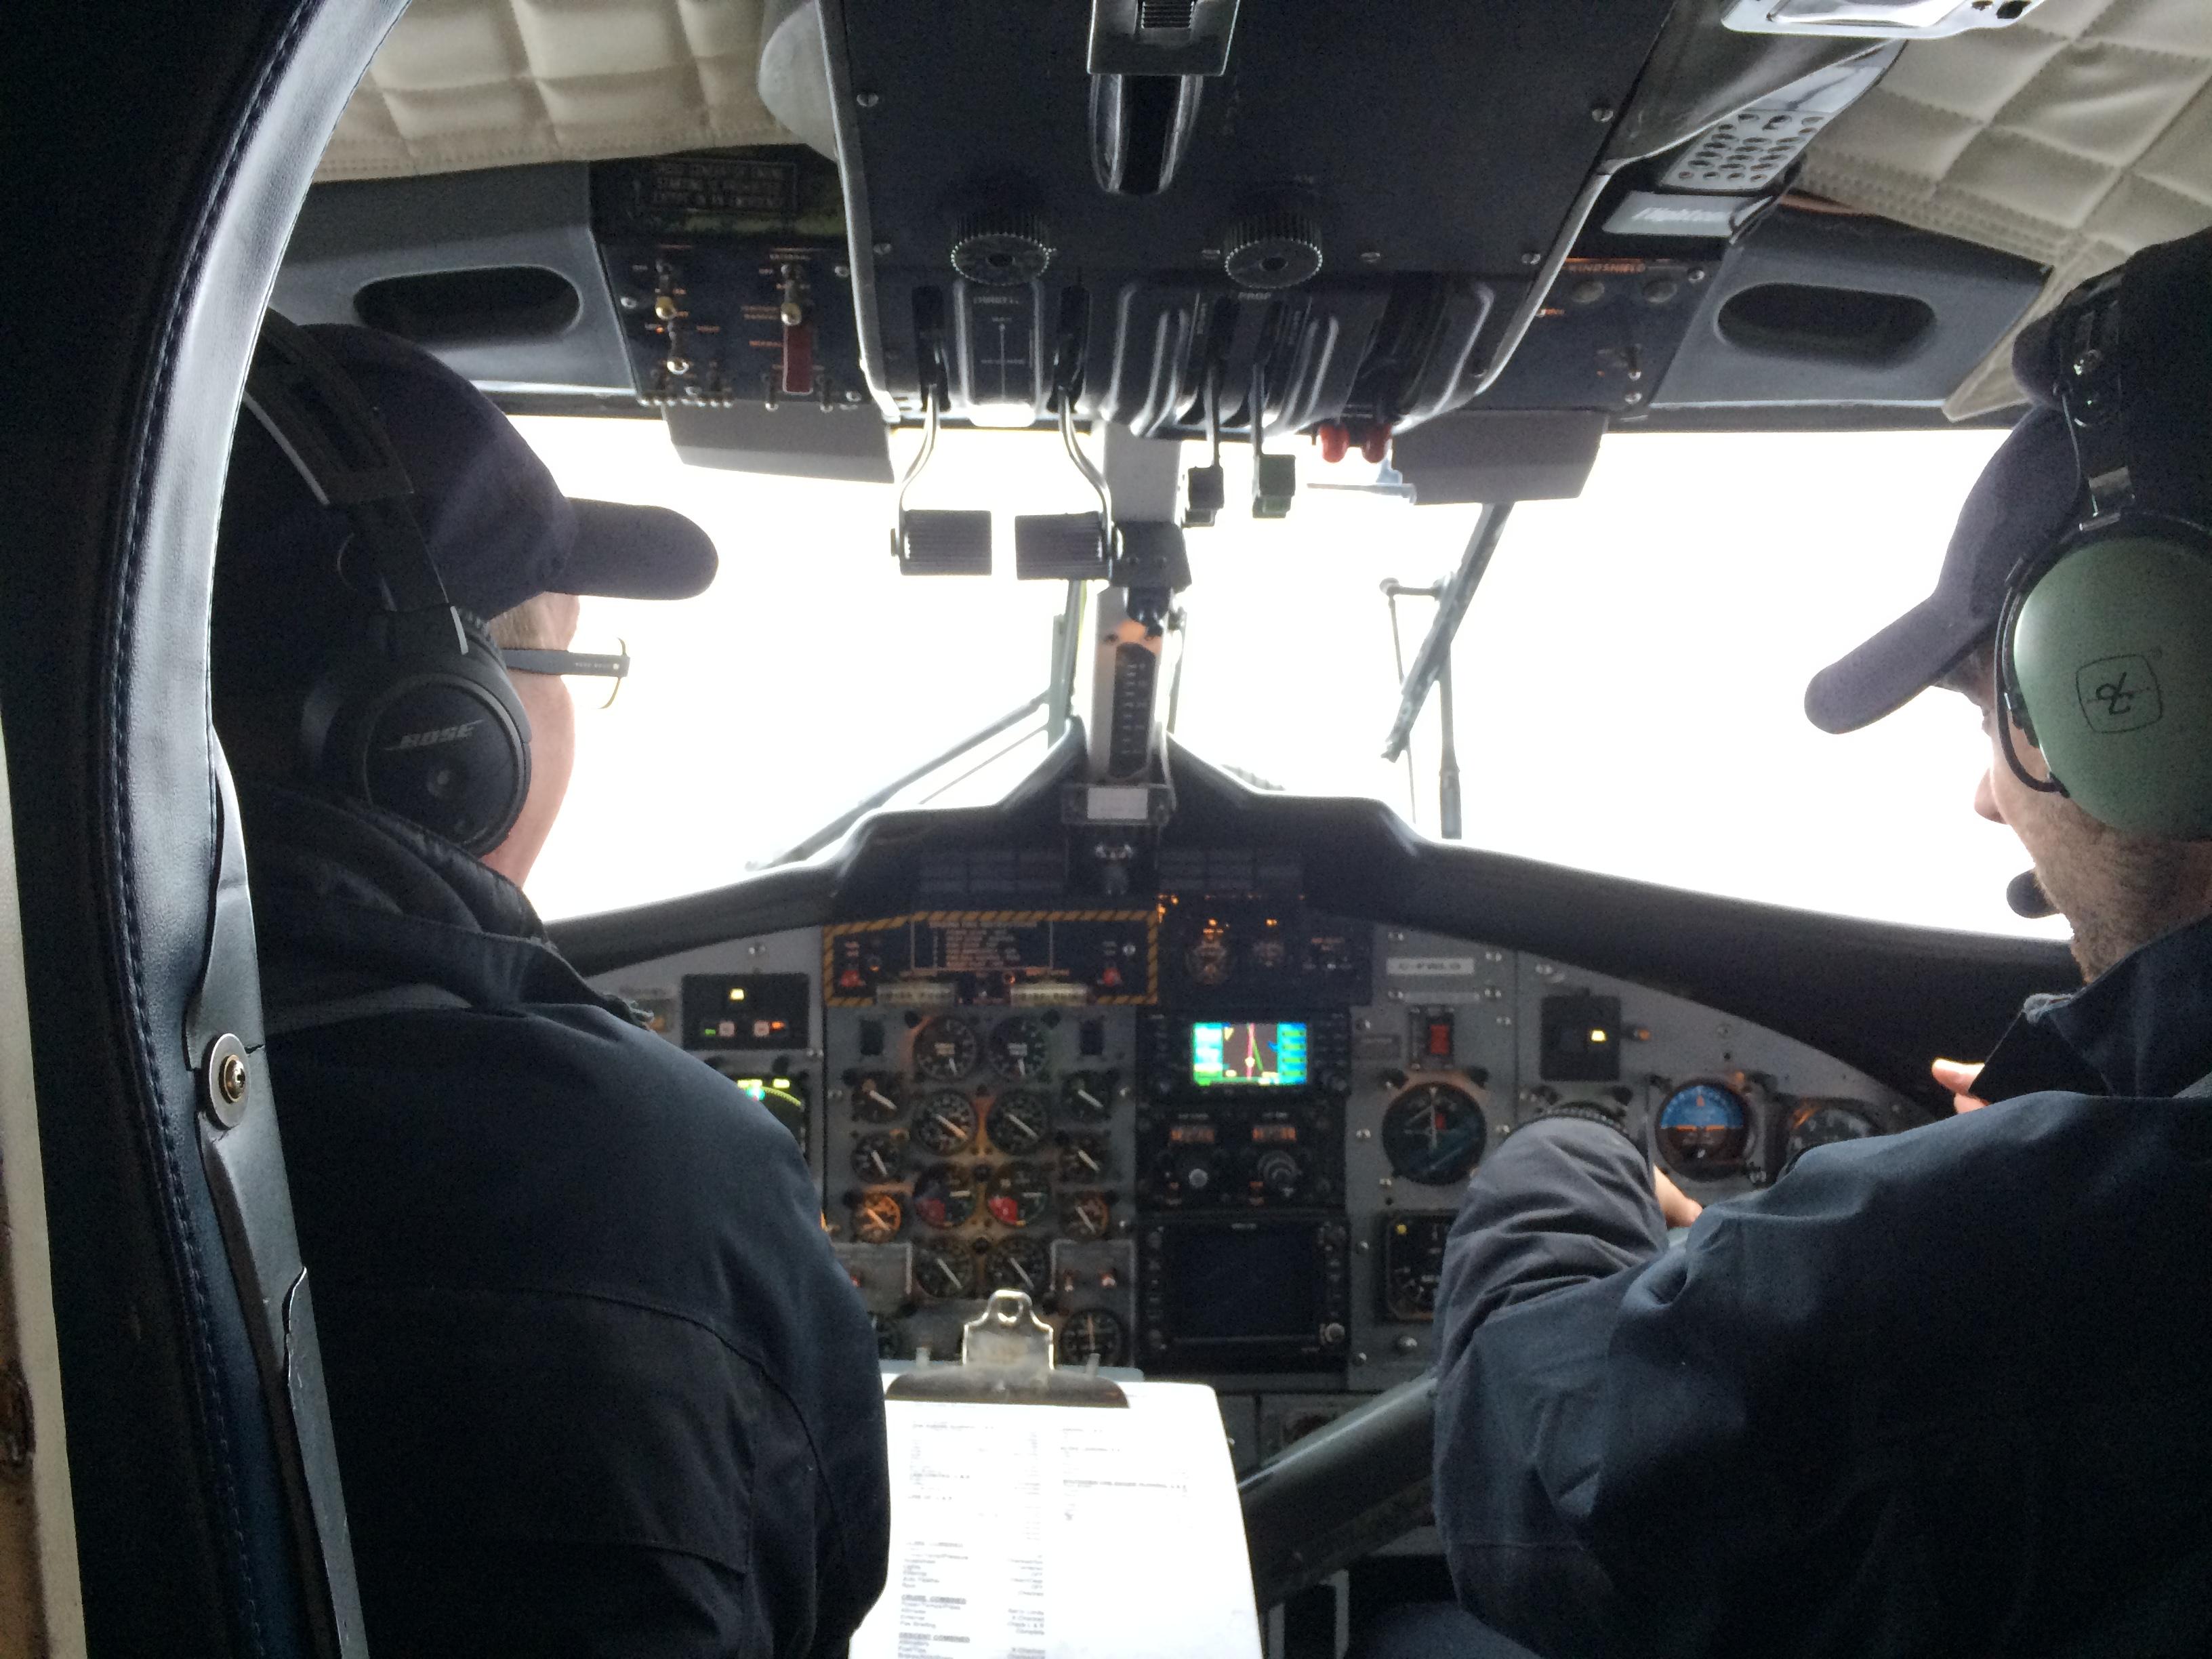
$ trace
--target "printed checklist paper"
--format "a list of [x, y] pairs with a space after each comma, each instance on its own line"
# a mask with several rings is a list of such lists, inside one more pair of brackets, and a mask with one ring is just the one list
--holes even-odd
[[886, 1401], [891, 1492], [890, 1565], [884, 1593], [853, 1639], [850, 1659], [1255, 1659], [1261, 1648], [1234, 1476], [1212, 1390], [1193, 1383], [1127, 1383], [1128, 1409]]

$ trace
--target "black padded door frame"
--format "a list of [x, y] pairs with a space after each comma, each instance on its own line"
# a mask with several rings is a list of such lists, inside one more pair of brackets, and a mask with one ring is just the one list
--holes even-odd
[[206, 946], [216, 854], [205, 642], [215, 525], [243, 369], [284, 240], [327, 133], [402, 0], [230, 0], [109, 6], [30, 0], [11, 12], [0, 90], [8, 121], [5, 260], [0, 272], [0, 708], [6, 722], [67, 1425], [88, 1638], [94, 1654], [290, 1655], [304, 1651], [301, 1608], [269, 1419], [196, 1141], [194, 1076], [181, 1033]]

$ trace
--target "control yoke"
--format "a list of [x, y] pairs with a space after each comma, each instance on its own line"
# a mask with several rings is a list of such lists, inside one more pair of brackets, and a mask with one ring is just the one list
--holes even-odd
[[1239, 1483], [1257, 1606], [1265, 1610], [1341, 1570], [1424, 1523], [1431, 1500], [1436, 1377], [1431, 1374], [1397, 1386], [1316, 1431], [1245, 1475]]

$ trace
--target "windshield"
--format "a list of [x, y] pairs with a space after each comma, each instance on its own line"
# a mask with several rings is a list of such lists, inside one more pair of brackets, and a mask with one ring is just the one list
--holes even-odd
[[[1967, 703], [1935, 692], [1863, 733], [1831, 738], [1804, 721], [1806, 678], [1928, 592], [1960, 500], [2002, 434], [1974, 430], [1851, 434], [1619, 434], [1607, 438], [1581, 498], [1518, 507], [1458, 635], [1453, 692], [1468, 844], [1694, 890], [1897, 921], [2003, 933], [2061, 931], [2014, 917], [2001, 895], [2025, 860], [2009, 832], [1975, 817], [1969, 803], [1986, 750]], [[677, 461], [659, 422], [523, 418], [517, 423], [570, 494], [665, 504], [695, 517], [721, 550], [721, 576], [704, 598], [681, 605], [586, 601], [579, 649], [627, 645], [636, 666], [610, 708], [581, 681], [578, 765], [568, 805], [530, 884], [539, 909], [554, 918], [673, 896], [731, 881], [1043, 690], [1064, 586], [1012, 578], [1012, 515], [1081, 509], [1085, 489], [1048, 434], [948, 433], [913, 504], [994, 507], [1000, 573], [987, 579], [902, 579], [888, 551], [889, 489], [691, 469]], [[1327, 468], [1302, 447], [1300, 495], [1286, 522], [1251, 521], [1239, 452], [1228, 451], [1230, 507], [1215, 530], [1194, 533], [1177, 737], [1198, 753], [1270, 787], [1375, 799], [1437, 835], [1437, 699], [1416, 726], [1408, 764], [1380, 758], [1398, 702], [1398, 659], [1410, 661], [1435, 609], [1425, 598], [1399, 599], [1395, 648], [1385, 580], [1425, 587], [1456, 566], [1478, 511], [1314, 486], [1374, 478], [1357, 460]], [[1039, 711], [895, 796], [899, 807], [994, 799], [1043, 753]]]

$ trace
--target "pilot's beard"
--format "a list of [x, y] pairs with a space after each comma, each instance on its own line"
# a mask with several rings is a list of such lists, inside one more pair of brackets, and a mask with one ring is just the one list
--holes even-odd
[[2076, 808], [2055, 814], [2053, 844], [2039, 850], [2035, 861], [2039, 884], [2074, 927], [2069, 948], [2085, 980], [2094, 980], [2142, 945], [2212, 913], [2212, 846], [2130, 834], [2104, 826]]

